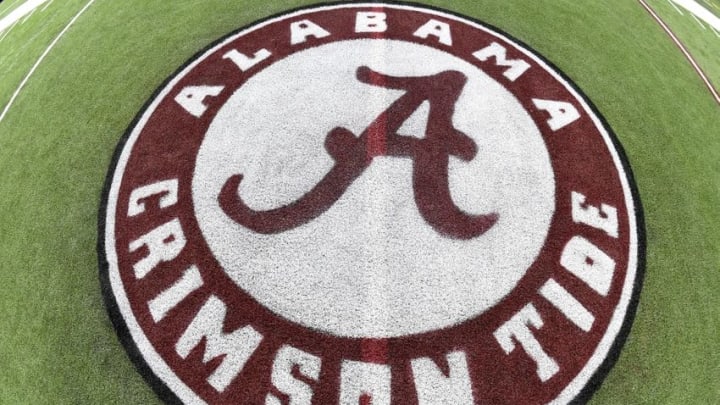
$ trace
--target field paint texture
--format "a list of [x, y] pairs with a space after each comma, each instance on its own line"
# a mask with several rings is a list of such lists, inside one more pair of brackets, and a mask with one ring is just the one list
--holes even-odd
[[[548, 26], [542, 23], [558, 13], [560, 3], [548, 4], [544, 11], [536, 12], [532, 2], [483, 3], [482, 13], [454, 3], [452, 7], [517, 32], [517, 26], [528, 27], [521, 36], [530, 43], [560, 44], [559, 39], [581, 35], [596, 22], [608, 30], [606, 40], [591, 52], [568, 49], [567, 54], [547, 53], [552, 60], [563, 60], [565, 68], [584, 73], [595, 59], [581, 57], [607, 54], [615, 50], [629, 62], [619, 68], [625, 80], [613, 75], [589, 75], [584, 80], [593, 93], [619, 102], [600, 103], [621, 135], [637, 171], [656, 235], [644, 303], [627, 349], [592, 403], [714, 403], [719, 396], [711, 365], [719, 364], [713, 347], [718, 295], [711, 293], [720, 280], [711, 270], [718, 261], [708, 247], [719, 246], [710, 219], [717, 217], [717, 194], [711, 193], [701, 200], [704, 185], [716, 186], [718, 177], [708, 176], [707, 168], [713, 165], [717, 106], [691, 102], [706, 97], [705, 89], [687, 85], [687, 75], [674, 74], [685, 62], [677, 58], [666, 59], [673, 47], [660, 54], [636, 51], [640, 44], [620, 38], [628, 17], [643, 19], [635, 3], [564, 3], [579, 23]], [[107, 325], [106, 314], [87, 302], [97, 294], [94, 246], [94, 221], [79, 220], [97, 199], [97, 185], [124, 125], [115, 124], [116, 117], [125, 124], [139, 95], [150, 91], [145, 83], [124, 83], [123, 105], [112, 105], [88, 97], [76, 100], [52, 126], [39, 119], [32, 143], [3, 135], [4, 167], [22, 167], [16, 176], [12, 170], [3, 170], [0, 189], [6, 190], [0, 209], [3, 224], [9, 224], [11, 232], [0, 232], [5, 248], [0, 255], [7, 268], [26, 269], [19, 272], [7, 272], [7, 286], [15, 287], [2, 297], [7, 325], [0, 350], [4, 365], [0, 380], [4, 380], [0, 403], [92, 403], [159, 404], [127, 360]], [[61, 47], [75, 48], [69, 43], [84, 42], [87, 56], [66, 78], [88, 80], [76, 85], [82, 95], [110, 81], [121, 82], [129, 67], [123, 64], [140, 60], [146, 65], [142, 70], [156, 81], [166, 76], [165, 54], [146, 61], [125, 52], [162, 39], [173, 52], [192, 52], [183, 48], [188, 36], [213, 37], [236, 28], [248, 12], [279, 12], [286, 3], [274, 5], [275, 9], [257, 11], [257, 5], [210, 1], [200, 10], [178, 7], [175, 13], [166, 13], [168, 6], [158, 2], [102, 2], [75, 28], [94, 35], [68, 35]], [[664, 40], [651, 24], [640, 24], [636, 32], [652, 46]], [[39, 158], [63, 134], [76, 134], [75, 144]], [[57, 31], [33, 51], [34, 58], [22, 67], [18, 80], [6, 89], [8, 96]], [[122, 34], [110, 30], [100, 34], [102, 22], [123, 15]], [[0, 132], [20, 134], [30, 120], [12, 119]], [[96, 83], [84, 69], [100, 63], [112, 65]], [[165, 37], [157, 30], [148, 31], [142, 16], [156, 15], [155, 25], [173, 28]], [[648, 65], [657, 66], [658, 77], [677, 78], [665, 82], [673, 91], [642, 73]], [[60, 47], [33, 79], [54, 71]], [[123, 38], [112, 53], [99, 38]], [[175, 22], [193, 19], [212, 21], [213, 28]], [[93, 111], [91, 122], [74, 120], [78, 111]], [[64, 207], [62, 227], [57, 227], [59, 219], [51, 205]], [[657, 119], [637, 120], [637, 116], [668, 112]], [[37, 198], [36, 190], [45, 188], [52, 198]], [[666, 189], [667, 181], [686, 183], [683, 187]], [[54, 91], [47, 100], [52, 103], [64, 94]], [[644, 102], [626, 98], [625, 91], [638, 95]], [[677, 143], [676, 133], [684, 133], [681, 148]], [[33, 255], [27, 255], [27, 241], [32, 241]], [[682, 201], [694, 208], [676, 210]], [[72, 178], [74, 188], [60, 185]], [[43, 91], [36, 86], [30, 86], [23, 91]], [[607, 4], [622, 12], [606, 11]], [[683, 86], [674, 86], [682, 75]], [[79, 329], [77, 319], [87, 322]], [[83, 161], [82, 166], [66, 164]], [[35, 313], [22, 308], [34, 307]]]

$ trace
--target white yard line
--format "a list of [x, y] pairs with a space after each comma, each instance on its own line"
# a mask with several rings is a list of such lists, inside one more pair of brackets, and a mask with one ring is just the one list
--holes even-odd
[[48, 0], [28, 0], [16, 8], [7, 15], [7, 16], [0, 19], [0, 32], [4, 31], [5, 29], [32, 12]]
[[37, 68], [48, 54], [61, 38], [76, 21], [90, 6], [95, 0], [89, 0], [87, 4], [78, 12], [58, 35], [45, 50], [27, 74], [11, 97], [4, 109], [0, 115], [0, 123], [2, 122], [18, 95]]
[[8, 4], [6, 9], [4, 11], [0, 12], [0, 17], [10, 12], [13, 8], [13, 6], [20, 0], [11, 0]]
[[720, 30], [720, 18], [710, 11], [698, 3], [694, 0], [671, 0], [676, 4], [690, 12], [693, 16], [714, 28], [716, 30]]
[[638, 0], [641, 4], [651, 15], [656, 21], [665, 31], [671, 38], [676, 45], [677, 45], [699, 75], [714, 98], [716, 102], [720, 105], [720, 95], [693, 57], [682, 43], [667, 25], [644, 0]]
[[667, 1], [679, 14], [684, 16], [684, 14], [675, 4], [672, 0], [667, 0]]
[[46, 3], [46, 5], [39, 11], [43, 12], [52, 4], [54, 0], [51, 0]]
[[691, 16], [703, 30], [707, 30], [706, 29], [703, 23], [693, 14], [691, 14]]
[[33, 9], [30, 13], [25, 16], [21, 21], [20, 24], [24, 24], [31, 16], [32, 18], [32, 16], [36, 10], [37, 9]]
[[15, 23], [8, 28], [3, 32], [0, 32], [0, 42], [6, 37], [15, 26], [17, 24], [17, 20]]

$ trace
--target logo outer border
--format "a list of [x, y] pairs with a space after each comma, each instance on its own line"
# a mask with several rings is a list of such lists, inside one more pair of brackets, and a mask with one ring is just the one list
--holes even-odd
[[[588, 402], [599, 388], [619, 358], [621, 350], [627, 340], [636, 316], [646, 269], [646, 240], [644, 212], [638, 187], [626, 153], [614, 131], [595, 105], [570, 77], [549, 60], [529, 45], [496, 26], [457, 12], [417, 2], [372, 0], [359, 0], [321, 3], [317, 3], [290, 9], [259, 19], [232, 31], [212, 42], [191, 56], [159, 84], [134, 117], [115, 148], [103, 185], [98, 213], [98, 236], [96, 249], [98, 256], [99, 277], [104, 303], [118, 338], [135, 367], [160, 399], [169, 404], [183, 404], [177, 392], [167, 385], [145, 359], [122, 314], [111, 285], [110, 272], [105, 239], [107, 212], [113, 181], [124, 150], [136, 127], [166, 88], [199, 59], [235, 36], [258, 29], [272, 21], [313, 9], [349, 7], [364, 5], [383, 5], [424, 9], [437, 12], [453, 18], [470, 22], [502, 36], [521, 50], [551, 70], [552, 74], [558, 76], [593, 115], [592, 119], [599, 128], [603, 129], [614, 150], [610, 151], [614, 160], [618, 160], [623, 171], [619, 177], [630, 193], [629, 198], [634, 211], [627, 214], [635, 221], [635, 255], [630, 254], [629, 261], [636, 261], [633, 284], [629, 293], [628, 302], [622, 322], [604, 358], [574, 397], [566, 399], [569, 404], [582, 404]], [[568, 390], [585, 371], [584, 368], [551, 403], [559, 403]], [[179, 381], [186, 394], [193, 402], [204, 403], [187, 385]], [[627, 277], [633, 275], [629, 267]], [[613, 313], [610, 324], [617, 314]], [[597, 349], [590, 358], [597, 355]], [[600, 344], [606, 339], [604, 334]]]

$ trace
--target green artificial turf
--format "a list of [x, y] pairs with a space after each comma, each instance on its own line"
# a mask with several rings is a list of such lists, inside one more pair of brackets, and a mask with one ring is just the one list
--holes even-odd
[[13, 10], [19, 5], [22, 4], [22, 0], [6, 0], [4, 1], [0, 1], [0, 18], [2, 18], [8, 14]]
[[[5, 38], [0, 42], [0, 105], [3, 109], [19, 84], [46, 48], [81, 7], [84, 1], [80, 0], [69, 0], [63, 4], [50, 4], [48, 8], [41, 13], [39, 9], [25, 21], [20, 20], [0, 36]], [[0, 18], [4, 17], [3, 9], [0, 9]]]
[[720, 1], [716, 0], [698, 0], [698, 4], [699, 3], [709, 10], [715, 13], [716, 15], [720, 15]]
[[[650, 0], [649, 3], [658, 14], [671, 28], [675, 34], [686, 47], [692, 55], [713, 84], [716, 89], [720, 89], [720, 32], [716, 33], [704, 22], [702, 27], [691, 15], [688, 11], [680, 8], [683, 14], [679, 14], [667, 1], [657, 0]], [[720, 8], [712, 7], [710, 2], [707, 2], [707, 9], [713, 11], [720, 16]]]
[[[135, 370], [116, 337], [105, 310], [99, 288], [96, 250], [97, 217], [101, 191], [112, 153], [129, 123], [158, 85], [194, 53], [225, 33], [274, 13], [310, 2], [269, 0], [249, 2], [230, 2], [222, 0], [143, 1], [139, 0], [97, 0], [75, 24], [41, 64], [0, 126], [0, 404], [157, 404], [155, 395]], [[677, 48], [637, 2], [624, 0], [592, 1], [561, 0], [534, 2], [522, 0], [426, 2], [494, 24], [534, 48], [562, 69], [584, 90], [611, 124], [625, 148], [636, 177], [645, 211], [647, 234], [647, 271], [637, 317], [621, 358], [591, 402], [597, 404], [711, 404], [720, 399], [720, 353], [717, 342], [720, 331], [720, 230], [720, 136], [720, 109]], [[14, 30], [0, 45], [0, 108], [5, 104], [38, 56], [86, 1], [69, 0], [55, 3]], [[720, 42], [697, 37], [683, 21], [672, 21], [713, 77], [720, 75]], [[663, 1], [652, 2], [665, 15]], [[0, 3], [0, 13], [13, 3]]]

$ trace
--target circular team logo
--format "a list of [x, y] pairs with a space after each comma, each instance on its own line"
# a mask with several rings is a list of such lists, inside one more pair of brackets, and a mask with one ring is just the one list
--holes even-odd
[[189, 403], [298, 404], [395, 404], [562, 403], [589, 398], [615, 359], [633, 318], [641, 278], [643, 246], [639, 201], [620, 147], [604, 121], [572, 83], [540, 56], [498, 30], [458, 16], [417, 6], [357, 3], [310, 8], [273, 18], [229, 35], [194, 58], [163, 85], [127, 131], [108, 176], [100, 234], [101, 275], [109, 309], [122, 340], [141, 371], [164, 399]]

